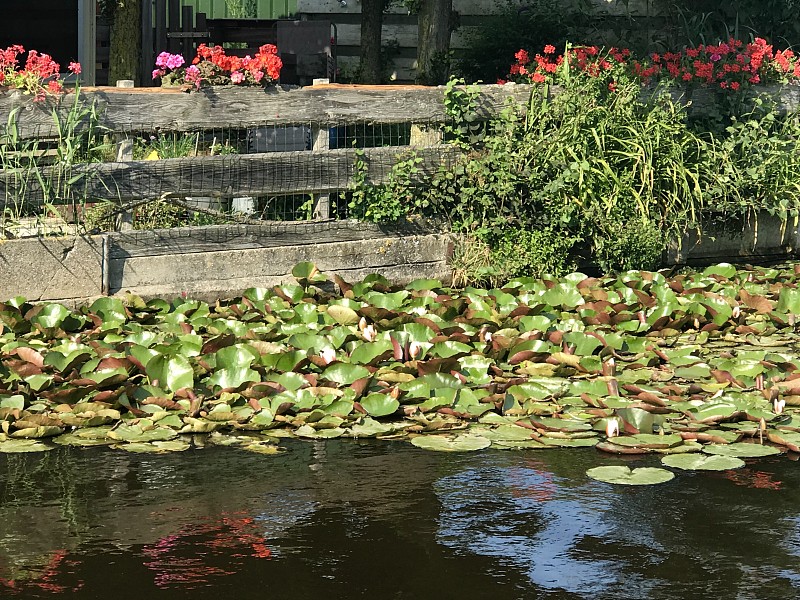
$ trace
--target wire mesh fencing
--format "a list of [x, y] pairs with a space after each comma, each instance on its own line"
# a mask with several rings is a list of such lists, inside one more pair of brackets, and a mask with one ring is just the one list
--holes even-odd
[[444, 143], [440, 124], [303, 122], [289, 125], [269, 123], [226, 124], [187, 131], [158, 129], [143, 123], [113, 131], [84, 121], [54, 136], [51, 128], [39, 135], [30, 131], [21, 137], [11, 121], [0, 129], [0, 235], [13, 236], [16, 230], [49, 220], [68, 222], [89, 231], [255, 221], [295, 221], [350, 218], [350, 195], [355, 185], [381, 186], [387, 182], [398, 163], [410, 156], [419, 157], [417, 173], [423, 175], [448, 166], [454, 160], [453, 148]]

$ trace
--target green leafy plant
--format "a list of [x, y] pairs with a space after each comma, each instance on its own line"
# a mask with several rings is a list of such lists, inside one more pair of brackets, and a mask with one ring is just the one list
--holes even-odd
[[421, 173], [420, 166], [422, 159], [414, 153], [399, 159], [393, 166], [384, 184], [375, 185], [370, 181], [369, 166], [365, 159], [365, 153], [361, 149], [357, 150], [351, 182], [349, 207], [351, 216], [361, 220], [379, 223], [388, 223], [395, 222], [421, 206], [420, 199], [417, 188]]
[[4, 196], [0, 218], [0, 231], [13, 236], [13, 229], [24, 218], [41, 218], [61, 215], [64, 208], [68, 206], [75, 215], [86, 200], [83, 191], [94, 173], [83, 165], [89, 162], [99, 162], [108, 153], [110, 145], [104, 136], [106, 129], [99, 124], [99, 112], [95, 103], [87, 106], [81, 100], [80, 89], [76, 88], [66, 111], [59, 110], [59, 105], [51, 110], [56, 133], [55, 139], [50, 142], [21, 135], [19, 125], [19, 109], [12, 110], [4, 127], [0, 128], [0, 165], [5, 176]]

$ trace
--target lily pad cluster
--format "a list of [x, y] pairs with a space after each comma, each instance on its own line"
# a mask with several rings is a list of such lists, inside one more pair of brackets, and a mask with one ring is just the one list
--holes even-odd
[[562, 278], [516, 278], [500, 289], [449, 289], [436, 280], [421, 279], [401, 288], [374, 274], [353, 285], [335, 276], [331, 282], [310, 263], [301, 263], [293, 270], [297, 282], [246, 291], [242, 297], [210, 304], [188, 299], [144, 301], [136, 296], [102, 298], [74, 312], [57, 303], [32, 304], [19, 297], [0, 304], [0, 451], [38, 451], [58, 445], [110, 445], [133, 451], [175, 452], [200, 443], [234, 444], [257, 452], [276, 453], [279, 438], [327, 439], [343, 436], [409, 440], [420, 448], [449, 451], [479, 450], [490, 446], [511, 449], [593, 447], [610, 454], [665, 454], [676, 468], [707, 468], [780, 451], [800, 452], [800, 362], [795, 318], [800, 311], [800, 266], [739, 270], [727, 264], [669, 278], [665, 274], [639, 271], [595, 279], [578, 272]]

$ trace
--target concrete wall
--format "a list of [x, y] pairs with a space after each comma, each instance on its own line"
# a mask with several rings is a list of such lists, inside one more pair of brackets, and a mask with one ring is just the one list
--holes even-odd
[[800, 246], [800, 231], [797, 220], [786, 222], [764, 211], [741, 222], [727, 221], [713, 224], [704, 232], [691, 231], [685, 236], [680, 245], [673, 241], [667, 251], [666, 262], [671, 265], [706, 265], [719, 262], [742, 263], [763, 263], [798, 258]]
[[21, 295], [32, 301], [53, 300], [80, 303], [107, 293], [114, 294], [129, 291], [144, 297], [173, 297], [183, 294], [206, 300], [237, 295], [249, 287], [269, 287], [292, 280], [291, 269], [297, 262], [310, 261], [328, 275], [338, 274], [347, 281], [356, 281], [371, 273], [380, 273], [392, 281], [403, 283], [422, 277], [449, 280], [450, 272], [447, 262], [450, 243], [448, 236], [413, 227], [387, 232], [374, 225], [351, 222], [329, 222], [226, 226], [118, 233], [95, 236], [9, 240], [0, 243], [0, 300]]

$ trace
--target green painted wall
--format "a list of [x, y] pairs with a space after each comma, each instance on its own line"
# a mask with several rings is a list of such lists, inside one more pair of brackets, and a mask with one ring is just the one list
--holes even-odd
[[205, 12], [208, 18], [232, 18], [238, 16], [229, 10], [229, 4], [235, 4], [254, 5], [256, 10], [255, 17], [263, 19], [275, 19], [293, 15], [297, 9], [297, 0], [241, 0], [237, 2], [233, 0], [182, 0], [182, 6], [192, 6], [196, 12]]

